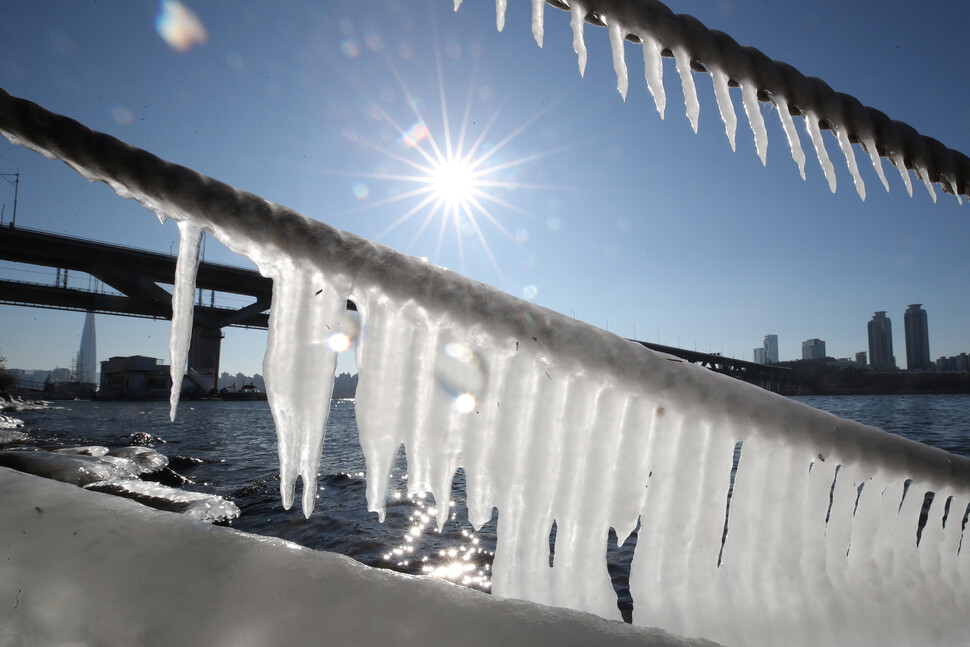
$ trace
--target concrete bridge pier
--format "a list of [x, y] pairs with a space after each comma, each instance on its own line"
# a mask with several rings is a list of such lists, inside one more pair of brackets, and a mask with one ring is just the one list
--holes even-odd
[[189, 351], [187, 377], [194, 384], [205, 394], [213, 390], [218, 390], [219, 365], [220, 360], [221, 342], [224, 336], [221, 328], [210, 327], [196, 323], [193, 327], [192, 337]]

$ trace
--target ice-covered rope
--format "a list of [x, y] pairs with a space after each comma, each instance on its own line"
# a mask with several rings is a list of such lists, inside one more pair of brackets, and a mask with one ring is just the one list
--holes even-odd
[[[866, 107], [852, 96], [835, 91], [820, 79], [805, 76], [790, 65], [772, 60], [755, 48], [741, 45], [720, 31], [710, 30], [690, 15], [673, 13], [666, 5], [656, 0], [545, 0], [550, 5], [569, 12], [581, 75], [585, 69], [587, 56], [583, 36], [583, 21], [608, 28], [619, 92], [625, 99], [628, 83], [623, 40], [643, 44], [646, 80], [662, 118], [666, 103], [663, 87], [661, 56], [673, 58], [683, 86], [687, 114], [696, 133], [699, 107], [691, 72], [710, 72], [718, 105], [732, 150], [735, 146], [736, 118], [728, 87], [741, 87], [743, 106], [756, 141], [756, 148], [763, 165], [766, 161], [767, 133], [758, 102], [775, 104], [793, 157], [804, 180], [805, 157], [791, 116], [802, 116], [830, 189], [836, 191], [836, 177], [822, 138], [821, 130], [833, 131], [859, 194], [864, 201], [866, 191], [851, 144], [858, 144], [869, 157], [884, 188], [890, 190], [880, 159], [885, 156], [898, 170], [909, 194], [913, 195], [909, 168], [922, 180], [935, 203], [934, 183], [939, 184], [945, 193], [970, 197], [970, 158], [871, 107]], [[541, 47], [543, 30], [542, 0], [533, 0], [532, 30]], [[504, 28], [506, 0], [496, 0], [498, 30]], [[462, 0], [455, 0], [456, 11]]]
[[[970, 460], [839, 418], [665, 355], [316, 221], [143, 151], [0, 90], [0, 130], [9, 140], [64, 161], [92, 181], [102, 181], [161, 216], [192, 225], [180, 253], [180, 266], [194, 257], [195, 228], [208, 230], [275, 280], [264, 374], [277, 427], [284, 503], [293, 501], [296, 477], [303, 478], [303, 511], [311, 510], [337, 350], [333, 335], [354, 334], [343, 309], [346, 298], [354, 301], [359, 312], [357, 420], [367, 465], [368, 508], [383, 515], [389, 470], [402, 442], [408, 455], [409, 489], [433, 494], [439, 525], [448, 519], [452, 479], [458, 466], [464, 468], [469, 519], [477, 528], [499, 510], [492, 584], [495, 593], [619, 617], [604, 557], [611, 527], [622, 543], [640, 523], [630, 582], [636, 623], [733, 645], [898, 644], [965, 644], [970, 637], [970, 550], [962, 550], [970, 501]], [[550, 528], [557, 527], [554, 564], [550, 566]], [[180, 273], [189, 291], [192, 272]]]

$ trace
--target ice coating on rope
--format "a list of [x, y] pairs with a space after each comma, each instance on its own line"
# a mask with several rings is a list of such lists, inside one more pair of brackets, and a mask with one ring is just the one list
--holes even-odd
[[812, 111], [806, 111], [805, 120], [806, 127], [815, 148], [818, 159], [824, 175], [827, 180], [831, 192], [835, 194], [836, 188], [836, 179], [834, 167], [829, 157], [823, 140], [818, 118]]
[[644, 68], [645, 79], [662, 120], [665, 114], [666, 98], [665, 89], [662, 81], [663, 75], [662, 47], [658, 40], [651, 35], [646, 33], [639, 34], [643, 44]]
[[684, 95], [686, 112], [695, 135], [698, 130], [698, 121], [700, 108], [698, 99], [690, 65], [690, 55], [683, 47], [678, 47], [673, 50], [676, 66], [680, 76]]
[[766, 156], [768, 140], [767, 131], [757, 96], [757, 87], [751, 82], [745, 81], [741, 86], [743, 103], [746, 114], [755, 139], [756, 149], [762, 164], [766, 166]]
[[729, 80], [727, 75], [719, 67], [712, 67], [711, 72], [712, 80], [716, 99], [722, 120], [725, 125], [726, 133], [733, 152], [736, 151], [736, 138], [737, 118], [733, 103], [730, 96]]
[[543, 45], [543, 40], [544, 30], [543, 23], [545, 0], [532, 0], [532, 33], [540, 49]]
[[587, 51], [584, 39], [584, 20], [586, 12], [582, 5], [578, 2], [572, 1], [570, 8], [570, 25], [573, 32], [573, 47], [574, 51], [577, 55], [580, 75], [584, 76], [587, 60]]
[[773, 99], [778, 110], [779, 116], [788, 141], [792, 157], [798, 167], [801, 178], [806, 180], [805, 169], [806, 157], [803, 150], [786, 100], [780, 96], [774, 96]]
[[610, 20], [608, 25], [614, 69], [617, 77], [617, 88], [623, 99], [625, 101], [628, 89], [628, 73], [625, 60], [624, 41], [624, 33], [621, 25], [614, 20]]
[[174, 421], [181, 391], [192, 335], [196, 277], [199, 263], [202, 228], [190, 221], [178, 221], [179, 237], [179, 249], [172, 298], [172, 320], [169, 337], [170, 371], [172, 383], [170, 395], [170, 419]]
[[859, 171], [858, 165], [850, 142], [844, 128], [835, 128], [835, 133], [841, 149], [846, 159], [847, 165], [851, 175], [858, 194], [863, 201], [866, 199], [866, 190], [864, 182]]
[[503, 31], [505, 23], [507, 4], [507, 0], [496, 0], [496, 25], [499, 32]]
[[[357, 304], [360, 318], [358, 424], [367, 463], [368, 508], [383, 509], [387, 471], [402, 443], [407, 453], [410, 491], [430, 491], [442, 522], [456, 468], [464, 468], [470, 522], [480, 525], [499, 509], [492, 590], [498, 595], [540, 600], [615, 617], [615, 600], [604, 561], [610, 527], [623, 539], [640, 522], [630, 581], [635, 622], [730, 644], [759, 645], [871, 644], [875, 645], [964, 644], [970, 639], [970, 553], [961, 550], [970, 495], [970, 460], [845, 420], [666, 355], [339, 230], [145, 153], [25, 102], [16, 107], [30, 118], [0, 120], [31, 146], [67, 161], [90, 179], [103, 180], [151, 208], [210, 231], [233, 251], [244, 254], [275, 282], [264, 372], [279, 439], [283, 501], [291, 504], [296, 476], [304, 478], [304, 513], [312, 506], [336, 358], [327, 340], [344, 319], [346, 298]], [[549, 567], [549, 536], [553, 521], [557, 529], [555, 564]], [[931, 505], [922, 505], [929, 492], [937, 494]]]

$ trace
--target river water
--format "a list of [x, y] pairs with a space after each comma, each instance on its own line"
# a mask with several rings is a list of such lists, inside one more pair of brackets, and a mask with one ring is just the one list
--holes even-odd
[[[296, 507], [286, 512], [280, 504], [275, 430], [267, 402], [182, 402], [176, 422], [168, 421], [168, 402], [69, 402], [58, 408], [21, 412], [31, 443], [44, 446], [92, 445], [128, 445], [130, 433], [145, 432], [165, 441], [154, 446], [165, 455], [197, 458], [204, 462], [181, 472], [194, 482], [185, 488], [220, 495], [233, 500], [242, 513], [231, 525], [240, 530], [287, 539], [311, 548], [345, 554], [366, 564], [416, 574], [431, 574], [488, 591], [497, 514], [479, 531], [472, 530], [465, 511], [463, 474], [459, 471], [449, 505], [452, 509], [451, 519], [439, 534], [433, 519], [436, 501], [406, 494], [406, 459], [401, 452], [391, 474], [386, 520], [382, 525], [366, 508], [363, 456], [358, 442], [354, 406], [351, 400], [335, 400], [332, 404], [320, 474], [316, 508], [308, 521]], [[924, 395], [920, 396], [808, 396], [793, 398], [829, 412], [970, 457], [970, 395]], [[620, 549], [612, 532], [608, 548], [608, 563], [623, 614], [628, 621], [632, 604], [626, 587], [635, 535]]]

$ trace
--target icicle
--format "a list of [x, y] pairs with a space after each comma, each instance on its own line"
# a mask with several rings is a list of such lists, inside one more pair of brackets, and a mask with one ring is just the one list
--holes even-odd
[[545, 0], [532, 0], [532, 33], [540, 49], [543, 45], [544, 28], [543, 24]]
[[848, 168], [852, 176], [857, 192], [862, 200], [864, 201], [866, 197], [866, 190], [865, 185], [860, 173], [856, 159], [844, 127], [839, 127], [835, 129], [836, 136], [847, 163]]
[[611, 20], [608, 26], [614, 67], [617, 77], [617, 89], [625, 102], [628, 88], [628, 76], [627, 67], [625, 62], [624, 39], [622, 27], [619, 23]]
[[870, 135], [863, 140], [863, 142], [872, 162], [873, 166], [885, 189], [888, 193], [890, 189], [888, 181], [885, 175], [881, 160], [874, 137]]
[[929, 172], [925, 166], [917, 166], [918, 175], [920, 176], [933, 202], [936, 203], [937, 197], [933, 184], [929, 177]]
[[690, 57], [686, 50], [678, 47], [673, 51], [677, 69], [680, 75], [685, 101], [686, 112], [694, 133], [698, 132], [699, 103], [690, 65]]
[[729, 84], [729, 80], [726, 74], [718, 67], [711, 67], [711, 73], [715, 94], [722, 120], [725, 125], [726, 132], [732, 151], [736, 151], [736, 138], [737, 118], [733, 103], [730, 96]]
[[571, 4], [570, 9], [570, 23], [573, 33], [573, 48], [578, 58], [578, 65], [581, 76], [584, 76], [585, 69], [587, 61], [587, 51], [584, 40], [584, 20], [586, 13], [585, 8], [578, 2], [574, 0]]
[[834, 167], [830, 160], [824, 145], [820, 128], [818, 118], [811, 110], [805, 113], [805, 119], [806, 127], [813, 143], [820, 165], [827, 180], [831, 192], [835, 194], [836, 188], [836, 179]]
[[798, 167], [801, 178], [806, 180], [805, 169], [806, 157], [802, 148], [787, 102], [781, 95], [773, 97], [778, 110], [779, 116], [787, 137], [793, 159]]
[[891, 160], [896, 167], [900, 174], [908, 193], [909, 197], [913, 198], [913, 190], [911, 181], [908, 170], [905, 163], [905, 159], [901, 155], [897, 157], [896, 153], [890, 152], [889, 155]]
[[284, 508], [289, 509], [293, 503], [296, 477], [300, 476], [303, 484], [302, 507], [304, 515], [308, 517], [314, 506], [317, 491], [316, 480], [330, 407], [337, 353], [333, 348], [344, 348], [345, 344], [334, 344], [334, 335], [346, 335], [346, 294], [325, 283], [320, 272], [280, 258], [274, 263], [261, 265], [261, 272], [273, 277], [273, 295], [266, 352], [263, 363], [269, 405], [276, 425], [280, 463], [280, 487]]
[[496, 25], [499, 32], [503, 31], [505, 25], [505, 21], [507, 4], [507, 0], [496, 0]]
[[741, 86], [743, 103], [749, 124], [754, 134], [756, 149], [762, 164], [766, 166], [766, 156], [768, 140], [767, 132], [757, 95], [757, 88], [753, 82], [747, 81]]
[[639, 35], [643, 43], [644, 67], [645, 78], [662, 120], [665, 114], [666, 98], [662, 79], [663, 75], [662, 46], [652, 35], [644, 32]]
[[456, 13], [459, 9], [461, 5], [463, 0], [454, 0], [454, 10]]
[[170, 398], [170, 419], [174, 422], [178, 404], [192, 336], [196, 277], [199, 263], [202, 229], [197, 225], [185, 220], [177, 222], [179, 231], [179, 249], [172, 298], [172, 319], [169, 338], [170, 368], [172, 383]]

